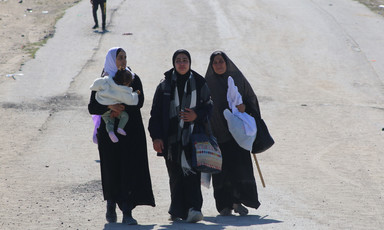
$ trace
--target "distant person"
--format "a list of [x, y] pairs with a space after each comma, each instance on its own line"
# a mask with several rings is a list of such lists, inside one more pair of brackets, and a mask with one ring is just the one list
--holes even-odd
[[102, 17], [102, 30], [105, 31], [106, 29], [106, 0], [90, 0], [90, 1], [92, 5], [93, 12], [93, 16], [95, 24], [92, 28], [93, 29], [99, 28], [97, 13], [98, 7], [100, 6], [101, 13]]
[[[127, 105], [138, 105], [138, 96], [140, 93], [139, 89], [134, 92], [131, 86], [130, 85], [134, 77], [130, 71], [124, 68], [122, 68], [116, 72], [116, 74], [113, 78], [108, 76], [97, 78], [91, 86], [90, 89], [97, 92], [95, 97], [97, 101], [101, 104], [106, 105], [111, 105], [116, 104], [123, 103]], [[115, 117], [110, 115], [112, 110], [109, 110], [101, 116], [106, 124], [106, 128], [111, 140], [115, 143], [119, 141], [114, 131]], [[129, 117], [128, 113], [123, 110], [117, 118], [119, 119], [117, 131], [121, 135], [125, 136], [127, 135], [124, 128], [128, 121]]]
[[214, 136], [216, 137], [221, 151], [223, 160], [222, 165], [222, 172], [212, 175], [212, 180], [217, 211], [224, 216], [232, 215], [232, 211], [242, 216], [247, 215], [249, 210], [245, 206], [257, 209], [260, 206], [254, 174], [250, 151], [240, 147], [231, 134], [228, 128], [227, 122], [223, 114], [224, 109], [229, 109], [227, 98], [228, 82], [228, 77], [231, 76], [241, 95], [244, 103], [236, 106], [240, 113], [246, 112], [252, 115], [260, 114], [259, 104], [256, 96], [251, 86], [242, 73], [223, 51], [217, 51], [211, 54], [208, 68], [205, 77], [211, 93], [213, 102], [213, 111], [210, 119]]
[[170, 220], [174, 221], [182, 219], [188, 222], [193, 223], [203, 220], [203, 215], [201, 211], [203, 200], [201, 189], [201, 173], [193, 170], [191, 162], [192, 154], [192, 144], [190, 140], [190, 136], [193, 131], [193, 127], [200, 123], [206, 122], [210, 113], [212, 106], [208, 87], [204, 78], [196, 72], [191, 69], [191, 57], [188, 51], [184, 50], [177, 50], [174, 54], [172, 60], [173, 68], [164, 73], [165, 77], [158, 86], [155, 93], [151, 110], [148, 129], [153, 142], [153, 148], [159, 155], [164, 157], [169, 177], [171, 203], [169, 208]]
[[[106, 129], [104, 120], [100, 119], [100, 126], [97, 131], [97, 140], [100, 159], [101, 179], [104, 198], [107, 202], [106, 220], [111, 223], [117, 221], [116, 208], [116, 203], [123, 213], [122, 223], [136, 226], [137, 222], [132, 216], [132, 210], [138, 205], [146, 205], [155, 206], [148, 163], [146, 136], [140, 110], [144, 102], [144, 96], [142, 84], [138, 75], [134, 74], [135, 77], [130, 85], [134, 91], [139, 90], [138, 101], [137, 105], [128, 105], [120, 103], [112, 105], [104, 105], [99, 103], [96, 99], [96, 91], [92, 91], [88, 108], [90, 114], [95, 115], [101, 115], [112, 109], [111, 116], [117, 118], [123, 110], [129, 114], [129, 119], [124, 129], [126, 136], [116, 133], [120, 140], [116, 143], [112, 142]], [[106, 57], [102, 76], [114, 77], [119, 68], [127, 69], [126, 53], [122, 48], [114, 47], [109, 50]], [[117, 129], [116, 121], [113, 129]]]

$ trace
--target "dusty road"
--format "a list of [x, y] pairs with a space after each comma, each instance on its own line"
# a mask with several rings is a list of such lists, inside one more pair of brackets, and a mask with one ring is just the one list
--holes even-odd
[[[58, 22], [55, 36], [22, 69], [23, 77], [3, 82], [0, 86], [0, 118], [3, 122], [0, 134], [0, 229], [211, 229], [380, 229], [384, 227], [384, 150], [384, 45], [384, 19], [356, 2], [348, 0], [264, 1], [191, 0], [177, 1], [141, 1], [117, 0], [108, 2], [108, 32], [103, 34], [90, 29], [89, 1], [84, 0], [68, 10], [63, 18]], [[275, 146], [258, 157], [267, 187], [263, 189], [255, 170], [262, 206], [245, 217], [217, 217], [211, 189], [204, 189], [203, 222], [197, 224], [169, 223], [167, 211], [169, 203], [168, 179], [163, 159], [156, 157], [149, 139], [148, 144], [152, 180], [157, 207], [139, 207], [132, 213], [141, 225], [133, 227], [116, 224], [105, 224], [97, 148], [92, 142], [92, 122], [87, 110], [90, 83], [99, 76], [107, 50], [114, 46], [122, 46], [127, 52], [129, 65], [143, 80], [146, 102], [142, 112], [146, 126], [153, 93], [164, 71], [171, 67], [171, 57], [176, 48], [188, 49], [192, 56], [192, 69], [205, 75], [209, 56], [214, 50], [223, 49], [245, 74], [259, 98], [262, 113], [276, 141]]]

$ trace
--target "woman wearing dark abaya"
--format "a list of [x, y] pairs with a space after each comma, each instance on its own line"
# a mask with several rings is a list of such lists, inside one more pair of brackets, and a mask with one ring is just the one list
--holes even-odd
[[203, 200], [201, 190], [201, 186], [200, 173], [192, 169], [191, 165], [192, 145], [189, 138], [195, 127], [208, 121], [208, 117], [211, 111], [212, 106], [209, 89], [204, 78], [194, 71], [190, 69], [191, 63], [191, 58], [189, 52], [185, 50], [177, 50], [174, 54], [172, 60], [173, 68], [164, 73], [165, 77], [163, 81], [159, 84], [154, 95], [148, 129], [153, 142], [154, 149], [160, 156], [164, 156], [168, 172], [171, 196], [171, 202], [169, 210], [170, 220], [174, 221], [180, 219], [186, 220], [187, 222], [194, 223], [204, 219], [201, 210]]
[[216, 137], [221, 150], [223, 159], [222, 172], [218, 174], [213, 174], [212, 178], [216, 207], [220, 215], [227, 216], [232, 214], [232, 210], [237, 213], [243, 216], [248, 214], [248, 210], [245, 206], [257, 209], [260, 206], [254, 174], [250, 151], [246, 150], [239, 146], [231, 134], [228, 128], [227, 122], [222, 112], [229, 107], [227, 99], [228, 77], [231, 76], [241, 95], [243, 100], [243, 104], [236, 106], [240, 112], [246, 112], [250, 114], [260, 114], [260, 112], [257, 98], [251, 86], [241, 72], [223, 51], [215, 51], [210, 57], [210, 61], [205, 78], [210, 89], [213, 103], [213, 111], [210, 119], [214, 136]]
[[[136, 226], [137, 222], [132, 216], [132, 210], [138, 205], [148, 205], [154, 207], [155, 203], [152, 188], [149, 169], [146, 142], [146, 137], [141, 114], [140, 109], [143, 105], [144, 99], [143, 87], [140, 78], [136, 74], [132, 73], [135, 76], [130, 86], [135, 90], [140, 90], [139, 100], [138, 105], [132, 106], [133, 105], [117, 104], [108, 106], [99, 104], [95, 98], [96, 92], [92, 90], [90, 101], [88, 107], [89, 113], [95, 115], [103, 115], [107, 110], [112, 110], [111, 115], [117, 117], [124, 109], [129, 115], [129, 120], [124, 129], [127, 134], [126, 136], [118, 134], [119, 142], [113, 143], [109, 137], [105, 127], [105, 122], [101, 118], [100, 125], [97, 131], [97, 139], [100, 158], [101, 176], [104, 199], [107, 201], [107, 207], [106, 218], [108, 222], [117, 222], [116, 207], [116, 203], [123, 214], [122, 223]], [[122, 48], [114, 47], [109, 50], [106, 56], [103, 72], [103, 76], [107, 75], [113, 77], [119, 68], [127, 68], [126, 53]], [[116, 120], [115, 125], [116, 132], [118, 122]]]

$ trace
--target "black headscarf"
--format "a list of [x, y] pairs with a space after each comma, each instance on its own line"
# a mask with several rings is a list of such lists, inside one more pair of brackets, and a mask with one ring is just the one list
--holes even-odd
[[[225, 109], [229, 108], [227, 99], [228, 77], [230, 76], [234, 79], [235, 84], [238, 88], [239, 92], [242, 96], [243, 101], [246, 106], [246, 112], [254, 114], [260, 114], [258, 102], [257, 98], [251, 86], [240, 70], [237, 67], [226, 54], [222, 51], [216, 51], [211, 54], [210, 58], [210, 62], [208, 66], [205, 78], [210, 89], [212, 98], [214, 105], [211, 118], [211, 124], [215, 135], [218, 141], [222, 143], [227, 141], [231, 139], [231, 135], [228, 129], [227, 123], [224, 117], [223, 112]], [[226, 72], [220, 75], [215, 73], [213, 69], [213, 64], [214, 58], [220, 54], [226, 62]]]
[[[190, 54], [187, 50], [181, 49], [178, 50], [174, 52], [172, 59], [172, 63], [177, 77], [176, 79], [176, 83], [178, 87], [178, 93], [180, 98], [179, 100], [181, 101], [182, 96], [184, 92], [184, 87], [185, 83], [188, 79], [190, 75], [191, 67], [191, 58]], [[185, 54], [189, 60], [189, 70], [183, 75], [179, 74], [176, 70], [175, 63], [176, 59], [179, 54]]]
[[175, 66], [175, 62], [177, 55], [182, 54], [184, 54], [188, 57], [190, 65], [190, 70], [191, 68], [191, 58], [190, 54], [187, 50], [181, 49], [178, 50], [174, 52], [176, 53], [173, 54], [172, 61], [174, 68]]

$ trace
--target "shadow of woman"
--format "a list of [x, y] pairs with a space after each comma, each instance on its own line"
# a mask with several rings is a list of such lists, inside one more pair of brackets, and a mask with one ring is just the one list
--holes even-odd
[[205, 221], [217, 224], [224, 226], [245, 226], [262, 225], [278, 223], [282, 223], [283, 221], [272, 219], [268, 219], [267, 217], [269, 216], [264, 216], [262, 217], [258, 215], [237, 216], [233, 215], [229, 216], [219, 216], [221, 215], [214, 217], [204, 217]]
[[174, 222], [169, 225], [161, 225], [159, 230], [166, 230], [173, 229], [177, 230], [181, 229], [188, 230], [202, 229], [207, 230], [224, 230], [228, 226], [240, 227], [270, 224], [284, 222], [277, 220], [271, 219], [267, 219], [267, 216], [261, 217], [257, 215], [237, 216], [231, 215], [233, 216], [224, 216], [208, 217], [204, 217], [203, 221], [214, 223], [212, 224], [205, 224], [200, 222], [195, 224], [191, 224], [184, 221], [178, 221]]
[[129, 229], [140, 230], [149, 230], [154, 229], [154, 226], [156, 225], [130, 225], [119, 223], [109, 223], [104, 225], [104, 230], [125, 230]]

